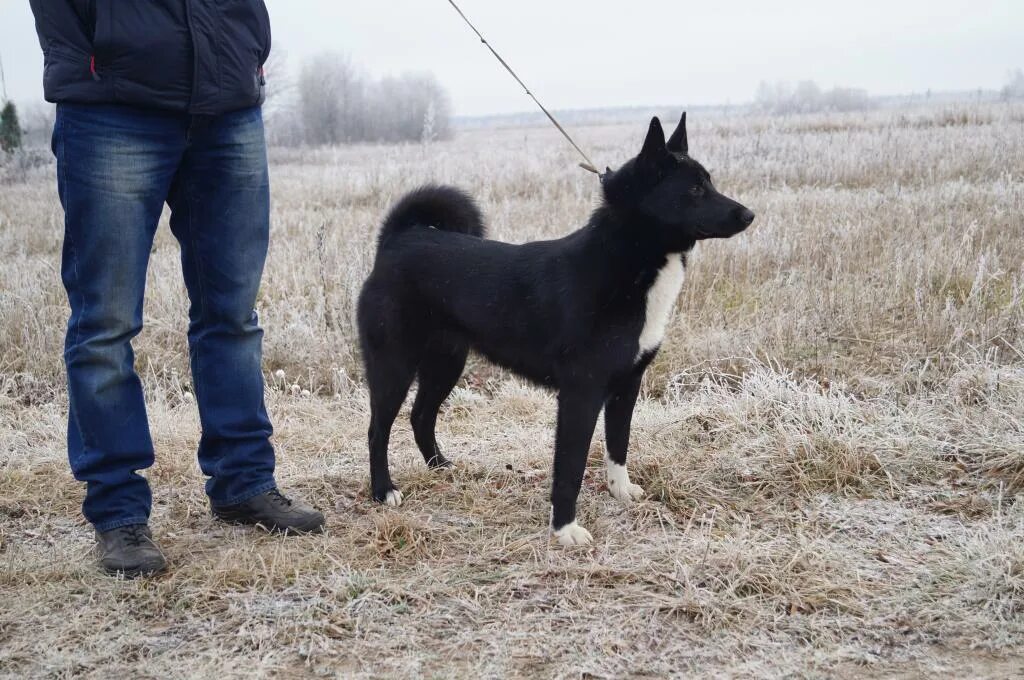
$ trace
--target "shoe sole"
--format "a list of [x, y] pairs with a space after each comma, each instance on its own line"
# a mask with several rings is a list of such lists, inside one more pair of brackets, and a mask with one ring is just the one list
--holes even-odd
[[110, 568], [101, 566], [102, 571], [109, 576], [122, 577], [128, 580], [156, 575], [165, 572], [168, 566], [164, 564], [159, 566], [145, 566], [129, 569], [122, 569]]
[[257, 527], [271, 534], [290, 535], [307, 535], [324, 533], [325, 528], [325, 521], [321, 521], [315, 525], [284, 527], [278, 525], [270, 526], [261, 522], [254, 521], [244, 518], [240, 518], [217, 514], [216, 511], [213, 515], [215, 519], [225, 523], [237, 526], [242, 526]]

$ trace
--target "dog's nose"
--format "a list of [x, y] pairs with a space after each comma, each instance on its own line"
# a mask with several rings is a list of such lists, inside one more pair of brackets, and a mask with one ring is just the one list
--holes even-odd
[[741, 208], [737, 213], [737, 217], [740, 222], [746, 226], [749, 226], [753, 222], [755, 218], [755, 214], [750, 210], [746, 208]]

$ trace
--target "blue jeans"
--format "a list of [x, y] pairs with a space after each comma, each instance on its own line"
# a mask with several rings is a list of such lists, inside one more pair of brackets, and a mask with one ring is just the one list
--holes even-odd
[[71, 309], [65, 347], [69, 394], [68, 453], [74, 477], [87, 485], [83, 514], [100, 531], [147, 522], [151, 507], [151, 491], [140, 471], [152, 466], [154, 455], [140, 379], [134, 368], [133, 338], [140, 332], [148, 260], [164, 203], [171, 207], [171, 228], [180, 245], [183, 274], [190, 301], [188, 339], [192, 376], [202, 427], [198, 456], [210, 499], [219, 506], [237, 503], [274, 488], [274, 452], [269, 440], [273, 431], [265, 407], [261, 355], [262, 334], [254, 308], [267, 251], [269, 232], [269, 181], [261, 112], [258, 107], [214, 117], [205, 117], [120, 106], [59, 104], [53, 137], [60, 199], [66, 214], [62, 274]]

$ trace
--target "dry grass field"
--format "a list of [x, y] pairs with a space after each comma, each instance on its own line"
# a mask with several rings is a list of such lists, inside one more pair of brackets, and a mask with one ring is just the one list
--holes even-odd
[[[57, 274], [62, 230], [51, 167], [0, 170], [0, 677], [870, 677], [1022, 677], [1024, 630], [1024, 105], [966, 105], [782, 118], [691, 115], [691, 149], [712, 171], [720, 188], [752, 207], [759, 217], [749, 232], [733, 240], [697, 246], [665, 347], [649, 373], [635, 423], [630, 466], [647, 499], [625, 508], [603, 489], [602, 440], [595, 439], [579, 509], [596, 545], [567, 551], [549, 543], [547, 498], [555, 411], [553, 397], [476, 360], [444, 410], [438, 434], [457, 465], [453, 472], [428, 473], [413, 443], [406, 413], [397, 424], [391, 464], [407, 503], [396, 512], [368, 502], [365, 433], [368, 417], [352, 320], [357, 291], [372, 259], [376, 222], [399, 194], [425, 181], [454, 182], [481, 198], [495, 238], [517, 242], [563, 234], [583, 223], [598, 197], [595, 178], [579, 170], [561, 139], [547, 129], [480, 130], [432, 146], [273, 151], [274, 225], [271, 257], [259, 304], [266, 331], [265, 367], [283, 484], [329, 512], [324, 536], [284, 539], [217, 524], [209, 517], [194, 453], [200, 433], [185, 359], [186, 302], [175, 243], [165, 228], [154, 247], [144, 333], [136, 343], [156, 445], [154, 530], [172, 565], [168, 574], [131, 583], [103, 577], [93, 567], [91, 531], [79, 515], [82, 492], [66, 468], [63, 437], [66, 403], [60, 359], [66, 304]], [[615, 165], [637, 152], [647, 121], [630, 126], [582, 128], [578, 135], [600, 163]]]

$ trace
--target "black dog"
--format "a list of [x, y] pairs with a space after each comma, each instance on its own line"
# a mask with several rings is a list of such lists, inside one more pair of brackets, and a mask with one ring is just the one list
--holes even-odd
[[640, 498], [644, 490], [629, 481], [626, 459], [632, 416], [643, 373], [660, 346], [683, 279], [685, 257], [698, 240], [730, 237], [746, 229], [755, 217], [750, 210], [716, 191], [705, 168], [688, 156], [685, 112], [678, 128], [667, 143], [659, 119], [653, 119], [641, 153], [618, 170], [603, 176], [604, 201], [584, 228], [558, 240], [514, 245], [485, 240], [482, 217], [473, 200], [453, 187], [426, 187], [408, 194], [392, 210], [383, 224], [375, 266], [364, 286], [359, 302], [358, 321], [371, 401], [369, 440], [372, 494], [377, 501], [397, 506], [403, 499], [390, 478], [387, 450], [391, 428], [415, 376], [420, 383], [411, 415], [416, 441], [429, 467], [449, 466], [434, 437], [438, 410], [460, 377], [470, 348], [530, 380], [558, 391], [558, 413], [553, 477], [551, 527], [561, 545], [588, 544], [593, 537], [575, 521], [575, 507], [597, 418], [605, 408], [608, 487], [613, 496], [625, 502]]

